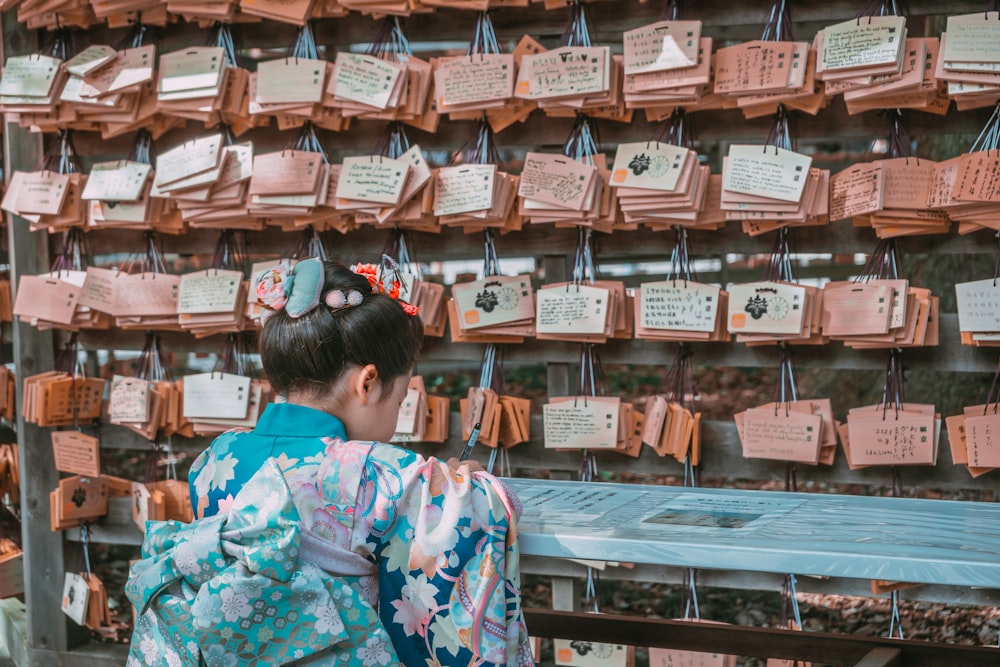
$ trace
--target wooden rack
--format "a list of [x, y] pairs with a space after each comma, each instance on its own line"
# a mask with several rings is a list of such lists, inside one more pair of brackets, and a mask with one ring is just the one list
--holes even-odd
[[[78, 535], [50, 532], [48, 494], [58, 484], [47, 430], [19, 420], [25, 590], [23, 606], [10, 599], [0, 604], [0, 628], [18, 665], [108, 666], [124, 664], [122, 646], [95, 644], [59, 611], [64, 569], [76, 551]], [[733, 423], [718, 421], [703, 424], [703, 478], [777, 480], [784, 476], [784, 464], [742, 458]], [[994, 351], [959, 345], [956, 314], [942, 314], [940, 346], [904, 352], [907, 368], [955, 373], [991, 373], [997, 364]], [[500, 257], [534, 257], [550, 282], [564, 277], [576, 242], [576, 231], [534, 227], [496, 240]], [[701, 0], [688, 9], [719, 43], [757, 38], [768, 3]], [[839, 99], [817, 116], [800, 119], [800, 143], [863, 141], [881, 133], [883, 124], [875, 112], [850, 117]], [[762, 140], [767, 134], [769, 119], [744, 120], [738, 111], [696, 113], [699, 151], [717, 162], [727, 142]], [[415, 50], [451, 47], [468, 41], [475, 20], [472, 12], [443, 11], [410, 17], [404, 26]], [[593, 4], [594, 43], [621, 45], [621, 32], [658, 19], [663, 3], [615, 0]], [[526, 33], [552, 45], [564, 29], [565, 13], [532, 8], [494, 10], [494, 25], [501, 40], [511, 44]], [[559, 148], [572, 122], [535, 113], [529, 121], [497, 135], [499, 147], [514, 161], [530, 150]], [[509, 352], [504, 365], [547, 363], [550, 394], [569, 393], [576, 346], [533, 341]], [[795, 230], [797, 252], [867, 253], [876, 245], [873, 232], [841, 222], [828, 227]], [[673, 235], [640, 230], [600, 238], [600, 261], [633, 261], [664, 258], [672, 247]], [[48, 270], [51, 243], [44, 233], [31, 233], [24, 219], [7, 220], [13, 279]], [[12, 332], [19, 379], [51, 369], [57, 336], [16, 322]], [[857, 352], [836, 344], [805, 348], [796, 357], [797, 366], [850, 370], [874, 370], [884, 366], [884, 351]], [[944, 443], [938, 466], [904, 471], [905, 484], [940, 489], [995, 489], [995, 475], [973, 480], [963, 468], [952, 466]], [[481, 258], [480, 237], [448, 229], [441, 235], [415, 234], [413, 252], [418, 261]], [[768, 254], [772, 237], [749, 238], [732, 225], [722, 232], [691, 232], [691, 248], [700, 257], [725, 257], [727, 253]], [[977, 134], [988, 116], [988, 109], [934, 116], [915, 112], [907, 115], [907, 128], [914, 137]], [[905, 254], [994, 256], [997, 246], [989, 234], [904, 239]], [[766, 369], [776, 365], [777, 350], [733, 344], [697, 344], [695, 363]], [[863, 2], [790, 2], [799, 38], [811, 37], [819, 27], [853, 17]], [[910, 0], [910, 35], [939, 35], [944, 15], [982, 11], [985, 2]], [[532, 442], [513, 451], [516, 466], [567, 475], [578, 466], [578, 454], [543, 449], [540, 422], [535, 416]], [[613, 341], [602, 348], [601, 357], [605, 364], [666, 365], [674, 348], [645, 341]], [[482, 347], [430, 340], [420, 366], [474, 372], [481, 359]], [[42, 152], [42, 138], [8, 122], [4, 132], [4, 172], [35, 167]], [[322, 21], [314, 30], [321, 46], [344, 48], [374, 35], [377, 24], [365, 16]], [[523, 570], [559, 577], [554, 593], [555, 608], [572, 609], [579, 598], [574, 584], [583, 567], [528, 558]], [[329, 239], [333, 257], [349, 261], [373, 257], [385, 242], [385, 232], [366, 229]], [[466, 142], [473, 124], [443, 120], [436, 135], [407, 129], [411, 140], [444, 156]], [[601, 470], [679, 475], [680, 465], [645, 452], [638, 460], [606, 454], [598, 457]], [[885, 484], [887, 472], [872, 469], [850, 472], [839, 453], [836, 465], [801, 472], [811, 480], [855, 484]], [[240, 27], [243, 45], [278, 50], [290, 43], [296, 27], [268, 22]], [[348, 132], [329, 135], [334, 158], [371, 147], [383, 128], [382, 123], [360, 122]], [[931, 586], [903, 594], [961, 603], [1000, 605], [998, 592]], [[39, 37], [16, 22], [15, 11], [3, 15], [3, 57], [33, 52]], [[601, 140], [610, 148], [622, 141], [648, 139], [657, 129], [638, 114], [632, 124], [601, 122]], [[139, 231], [101, 231], [88, 235], [93, 256], [127, 252], [138, 245]], [[105, 141], [78, 133], [77, 148], [86, 163], [129, 152], [131, 136]], [[163, 238], [165, 253], [210, 253], [218, 232], [197, 229], [182, 236]], [[85, 333], [80, 342], [88, 349], [140, 349], [142, 334], [114, 331]], [[163, 52], [205, 42], [207, 32], [183, 23], [167, 27], [159, 44]], [[709, 573], [702, 584], [780, 589], [780, 577]], [[678, 570], [642, 566], [622, 574], [609, 569], [603, 577], [664, 582], [679, 582]], [[149, 443], [119, 428], [103, 427], [100, 437], [104, 449], [144, 450]], [[867, 581], [802, 581], [802, 591], [867, 594]], [[252, 252], [292, 246], [291, 235], [268, 231], [248, 234]], [[166, 334], [163, 346], [171, 350], [215, 352], [219, 343]], [[136, 544], [139, 533], [95, 524], [93, 540]], [[282, 146], [289, 137], [273, 130], [253, 130], [257, 152]], [[193, 124], [167, 134], [158, 144], [170, 147], [203, 130]], [[95, 29], [77, 37], [87, 42], [108, 43], [115, 41], [107, 30]], [[451, 445], [425, 452], [455, 452], [459, 438], [455, 424]], [[202, 439], [182, 445], [193, 452], [206, 446]], [[937, 294], [952, 289], [950, 285], [927, 285]], [[834, 404], [838, 413], [850, 406]], [[956, 276], [957, 281], [983, 276]]]

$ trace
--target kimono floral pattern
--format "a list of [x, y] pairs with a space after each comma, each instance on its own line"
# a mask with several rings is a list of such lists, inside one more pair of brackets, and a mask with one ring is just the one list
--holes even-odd
[[[126, 591], [140, 613], [127, 665], [272, 665], [299, 660], [302, 665], [437, 667], [457, 665], [526, 667], [534, 664], [520, 606], [519, 560], [511, 499], [498, 481], [484, 473], [453, 470], [443, 463], [388, 444], [321, 438], [314, 444], [319, 454], [290, 462], [271, 459], [215, 515], [186, 525], [175, 522], [149, 523], [141, 561], [133, 566]], [[239, 456], [241, 435], [229, 437], [225, 453], [215, 452], [211, 469], [202, 468], [208, 488], [229, 475], [219, 463]]]

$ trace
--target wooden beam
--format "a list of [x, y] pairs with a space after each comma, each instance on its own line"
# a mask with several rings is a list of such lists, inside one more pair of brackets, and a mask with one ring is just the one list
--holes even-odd
[[696, 623], [604, 614], [586, 614], [530, 608], [524, 610], [527, 627], [532, 636], [582, 640], [595, 642], [678, 649], [743, 656], [806, 660], [826, 664], [855, 664], [876, 648], [902, 651], [906, 667], [996, 667], [997, 648], [865, 637], [824, 633]]

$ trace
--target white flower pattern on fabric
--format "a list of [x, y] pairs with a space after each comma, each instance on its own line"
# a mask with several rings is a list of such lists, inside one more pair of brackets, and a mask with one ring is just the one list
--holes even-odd
[[227, 622], [232, 622], [238, 619], [247, 617], [252, 613], [252, 608], [247, 597], [238, 593], [232, 589], [227, 588], [221, 590], [219, 594], [220, 603], [220, 607]]
[[359, 656], [362, 660], [364, 667], [370, 667], [375, 665], [382, 666], [388, 665], [391, 657], [386, 650], [383, 642], [376, 638], [369, 638], [359, 650]]

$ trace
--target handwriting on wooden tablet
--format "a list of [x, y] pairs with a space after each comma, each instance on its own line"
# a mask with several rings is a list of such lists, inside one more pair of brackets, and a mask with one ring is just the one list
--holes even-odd
[[747, 411], [744, 416], [741, 437], [744, 455], [753, 458], [762, 458], [812, 463], [817, 463], [821, 444], [822, 418], [817, 415], [806, 414], [786, 409], [784, 404], [777, 404], [776, 408], [758, 408]]
[[996, 45], [1000, 39], [1000, 19], [997, 12], [976, 12], [978, 13], [948, 17], [946, 30], [947, 34], [946, 44], [942, 58], [947, 63], [954, 61], [961, 63], [978, 63], [997, 62]]
[[807, 180], [812, 158], [808, 156], [771, 146], [751, 145], [734, 145], [730, 147], [726, 172], [723, 176], [723, 188], [728, 191], [772, 198], [784, 201], [799, 202]]
[[1000, 414], [996, 414], [991, 410], [986, 415], [967, 416], [965, 422], [966, 441], [969, 465], [980, 467], [1000, 467]]
[[697, 64], [700, 37], [702, 25], [700, 21], [662, 21], [627, 31], [623, 35], [623, 41], [625, 57], [625, 74], [630, 75], [639, 73], [660, 71], [690, 67]]
[[596, 172], [596, 168], [571, 159], [567, 157], [541, 153], [528, 153], [525, 158], [524, 167], [520, 181], [518, 194], [523, 197], [580, 211], [584, 206], [584, 201]]
[[100, 460], [99, 443], [96, 437], [75, 431], [52, 431], [51, 436], [55, 465], [56, 469], [62, 472], [96, 477], [100, 475]]
[[905, 17], [897, 16], [862, 17], [825, 28], [823, 34], [823, 47], [822, 58], [826, 70], [845, 69], [888, 64], [896, 62], [902, 41], [905, 36]]
[[515, 95], [529, 99], [538, 99], [579, 96], [603, 92], [607, 89], [609, 80], [608, 74], [610, 59], [610, 51], [608, 47], [563, 47], [535, 55], [529, 55], [522, 58]]
[[128, 422], [132, 423], [145, 422], [149, 417], [149, 383], [144, 380], [132, 377], [120, 376], [113, 376], [109, 398], [110, 403], [109, 411], [112, 423]]
[[58, 59], [47, 56], [36, 55], [9, 57], [3, 70], [3, 75], [0, 79], [0, 95], [7, 96], [48, 97], [55, 79], [58, 74], [61, 63]]
[[606, 329], [609, 305], [609, 290], [585, 285], [567, 286], [539, 290], [536, 294], [537, 304], [536, 328], [539, 333], [590, 334], [601, 334]]
[[180, 283], [177, 312], [189, 314], [222, 313], [234, 311], [242, 279], [242, 272], [211, 269], [183, 275]]
[[836, 174], [831, 177], [830, 210], [830, 220], [840, 220], [882, 209], [884, 187], [884, 166], [880, 163], [863, 163], [855, 165]]
[[719, 301], [719, 288], [712, 285], [679, 280], [643, 283], [641, 291], [641, 324], [644, 328], [689, 331], [714, 331], [717, 318]]
[[585, 396], [573, 400], [557, 403], [548, 403], [543, 406], [544, 424], [544, 439], [546, 448], [614, 448], [617, 443], [619, 405], [611, 402], [588, 400]]
[[959, 164], [958, 174], [952, 192], [953, 198], [964, 201], [1000, 202], [1000, 151], [979, 151], [962, 155]]
[[338, 182], [336, 194], [338, 199], [351, 199], [383, 204], [398, 204], [408, 173], [409, 165], [402, 161], [378, 156], [355, 156], [345, 158]]
[[337, 52], [334, 79], [331, 83], [332, 91], [336, 97], [354, 101], [384, 109], [388, 106], [403, 68], [398, 64], [380, 59], [374, 56], [344, 52]]
[[441, 59], [435, 71], [435, 79], [436, 93], [441, 104], [448, 106], [453, 105], [502, 100], [513, 96], [515, 77], [514, 55], [510, 54], [481, 54], [477, 55]]
[[453, 167], [443, 167], [436, 173], [434, 214], [439, 216], [488, 210], [493, 206], [494, 182], [496, 174], [496, 165], [465, 165]]
[[884, 420], [882, 410], [866, 415], [850, 414], [848, 422], [850, 436], [852, 462], [857, 465], [914, 464], [933, 464], [935, 452], [935, 419], [933, 414], [919, 414], [902, 410], [898, 412], [891, 407], [886, 410]]
[[1000, 332], [1000, 281], [992, 279], [987, 279], [971, 282], [959, 283], [955, 285], [960, 330], [972, 332]]

